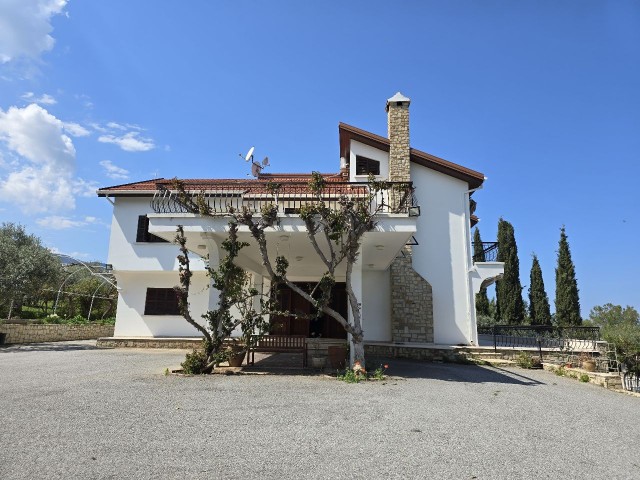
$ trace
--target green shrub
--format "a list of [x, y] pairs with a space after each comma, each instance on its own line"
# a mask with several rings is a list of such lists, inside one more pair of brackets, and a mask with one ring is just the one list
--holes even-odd
[[586, 383], [588, 383], [590, 380], [590, 378], [588, 374], [581, 374], [579, 378], [580, 381]]
[[534, 359], [529, 352], [520, 352], [516, 358], [516, 365], [523, 368], [533, 368], [541, 363], [538, 359]]
[[207, 359], [205, 355], [202, 351], [196, 350], [195, 349], [190, 353], [186, 353], [185, 361], [180, 364], [185, 374], [203, 374], [207, 364]]
[[62, 323], [64, 319], [56, 314], [51, 314], [42, 319], [42, 324], [58, 324]]
[[116, 321], [115, 317], [109, 317], [96, 321], [96, 323], [98, 323], [101, 325], [115, 325], [115, 321]]
[[352, 369], [348, 368], [341, 373], [338, 372], [337, 379], [343, 381], [347, 383], [358, 383], [363, 380], [366, 380], [366, 376], [355, 372]]

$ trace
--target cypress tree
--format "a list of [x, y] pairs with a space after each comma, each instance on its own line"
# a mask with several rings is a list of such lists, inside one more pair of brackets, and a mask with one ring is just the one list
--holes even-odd
[[529, 297], [529, 314], [532, 325], [551, 325], [551, 320], [550, 307], [548, 297], [545, 291], [541, 268], [537, 257], [534, 253], [532, 266], [530, 274]]
[[[480, 291], [476, 295], [476, 314], [479, 315], [490, 317], [489, 302], [487, 294], [487, 287], [481, 287]], [[479, 230], [476, 226], [474, 231], [473, 246], [473, 256], [474, 262], [483, 262], [486, 260]]]
[[519, 277], [519, 262], [513, 226], [508, 222], [500, 218], [498, 225], [498, 249], [497, 260], [504, 263], [504, 273], [502, 279], [496, 282], [496, 322], [504, 322], [510, 324], [521, 324], [524, 322], [525, 312], [522, 296], [522, 288]]
[[574, 265], [572, 261], [567, 237], [564, 225], [561, 229], [557, 261], [556, 276], [556, 295], [555, 299], [556, 317], [556, 322], [560, 326], [582, 325], [582, 320], [580, 314], [580, 306], [577, 283]]

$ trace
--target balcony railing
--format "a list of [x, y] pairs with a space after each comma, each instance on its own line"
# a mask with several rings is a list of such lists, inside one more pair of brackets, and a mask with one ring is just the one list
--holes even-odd
[[[276, 204], [280, 213], [287, 214], [297, 214], [302, 206], [322, 200], [330, 209], [338, 209], [341, 197], [368, 202], [371, 212], [407, 214], [414, 217], [421, 213], [415, 197], [412, 182], [387, 182], [387, 189], [372, 191], [368, 182], [327, 182], [320, 195], [314, 195], [307, 182], [285, 182], [275, 185], [271, 182], [257, 180], [240, 183], [217, 183], [210, 185], [187, 185], [185, 191], [194, 201], [199, 195], [212, 215], [227, 215], [230, 208], [238, 210], [244, 207], [255, 213], [259, 213], [264, 205]], [[151, 201], [152, 210], [157, 213], [196, 213], [194, 207], [185, 202], [177, 191], [160, 185]]]
[[575, 326], [565, 327], [530, 325], [494, 325], [487, 327], [478, 327], [478, 334], [492, 336], [494, 349], [497, 353], [497, 347], [516, 348], [537, 348], [542, 359], [542, 348], [572, 351], [588, 351], [597, 350], [597, 344], [600, 340], [600, 327], [593, 327]]
[[[498, 242], [482, 242], [482, 246], [483, 250], [482, 254], [478, 254], [473, 256], [473, 262], [493, 262], [497, 261], [498, 246]], [[475, 252], [476, 243], [473, 242], [473, 248]]]

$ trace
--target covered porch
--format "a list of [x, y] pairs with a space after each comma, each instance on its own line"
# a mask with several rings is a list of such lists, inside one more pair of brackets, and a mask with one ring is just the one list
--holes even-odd
[[[365, 332], [365, 339], [376, 341], [391, 341], [389, 265], [416, 231], [416, 219], [405, 214], [378, 214], [376, 228], [364, 235], [359, 256], [352, 273], [352, 286], [362, 305], [363, 328]], [[325, 272], [326, 268], [309, 240], [304, 221], [296, 214], [280, 214], [276, 226], [265, 231], [268, 251], [271, 262], [280, 254], [289, 260], [288, 278], [307, 292], [311, 292], [313, 287]], [[149, 214], [149, 233], [170, 241], [175, 237], [177, 226], [182, 225], [187, 242], [186, 246], [190, 253], [208, 259], [209, 265], [214, 269], [226, 253], [221, 247], [223, 241], [227, 238], [229, 229], [229, 216], [203, 216], [191, 213], [167, 214]], [[292, 315], [270, 318], [270, 333], [276, 335], [304, 335], [311, 339], [346, 339], [346, 333], [339, 323], [327, 315], [317, 316], [310, 303], [288, 288], [282, 288], [279, 298], [282, 310]], [[269, 285], [269, 278], [257, 245], [247, 227], [239, 226], [238, 240], [250, 244], [241, 250], [236, 263], [250, 273], [256, 288], [264, 292]], [[332, 307], [346, 318], [350, 317], [345, 286], [345, 263], [336, 270], [336, 284], [332, 296]], [[213, 290], [209, 296], [209, 309], [214, 308], [218, 297]], [[328, 252], [327, 241], [323, 238], [318, 241], [322, 250]]]

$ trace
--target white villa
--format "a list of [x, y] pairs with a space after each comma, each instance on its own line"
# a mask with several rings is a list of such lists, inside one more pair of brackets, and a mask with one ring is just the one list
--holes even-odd
[[[371, 173], [398, 186], [397, 190], [405, 193], [401, 201], [385, 198], [376, 199], [383, 207], [378, 216], [375, 230], [365, 234], [358, 262], [354, 268], [353, 287], [361, 301], [365, 344], [408, 344], [477, 345], [475, 294], [503, 273], [502, 262], [473, 262], [470, 230], [477, 220], [470, 207], [471, 196], [485, 181], [483, 174], [409, 147], [409, 99], [398, 93], [387, 101], [388, 139], [342, 123], [339, 127], [339, 172], [323, 175], [327, 183], [326, 196], [329, 204], [342, 194], [355, 195], [367, 188], [367, 177]], [[108, 260], [117, 279], [119, 294], [114, 338], [143, 337], [196, 337], [199, 333], [179, 315], [173, 287], [178, 284], [177, 246], [172, 242], [178, 225], [183, 225], [192, 260], [193, 280], [189, 300], [194, 319], [217, 305], [218, 291], [210, 287], [203, 260], [206, 256], [214, 267], [222, 254], [220, 246], [228, 231], [227, 205], [244, 205], [257, 211], [265, 202], [278, 204], [279, 225], [267, 233], [269, 249], [285, 255], [290, 262], [289, 278], [304, 285], [317, 280], [324, 272], [321, 262], [307, 239], [304, 223], [297, 213], [308, 197], [310, 173], [258, 174], [255, 179], [184, 179], [186, 190], [195, 194], [203, 191], [215, 215], [207, 217], [188, 212], [178, 201], [170, 179], [156, 179], [102, 188], [96, 194], [108, 199], [114, 206]], [[272, 334], [330, 338], [347, 338], [344, 329], [330, 317], [315, 319], [292, 317], [272, 319]], [[255, 285], [263, 289], [268, 281], [257, 247], [253, 244], [241, 251], [238, 263], [249, 272]], [[280, 295], [284, 311], [310, 313], [311, 305], [287, 288]], [[346, 315], [347, 303], [344, 287], [338, 276], [331, 306]], [[252, 243], [250, 232], [240, 229], [240, 239]], [[276, 194], [266, 184], [281, 185]], [[487, 253], [491, 253], [496, 244], [487, 244]]]

